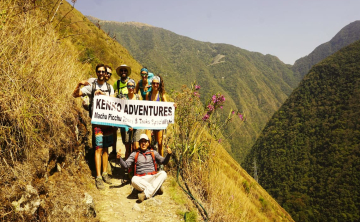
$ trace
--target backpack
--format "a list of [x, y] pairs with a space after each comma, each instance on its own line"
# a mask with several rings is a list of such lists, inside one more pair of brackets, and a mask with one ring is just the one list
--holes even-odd
[[[92, 84], [91, 98], [90, 96], [89, 100], [89, 104], [88, 108], [90, 119], [92, 116], [92, 107], [94, 96], [94, 94], [96, 90], [96, 79]], [[109, 97], [111, 92], [110, 86], [106, 81], [106, 85], [108, 90], [107, 90], [109, 94]]]
[[148, 83], [152, 84], [151, 83], [154, 76], [154, 74], [149, 72], [148, 75]]
[[[127, 87], [127, 83], [125, 83], [125, 84], [121, 82], [121, 79], [118, 79], [117, 81], [117, 85], [118, 97], [121, 98], [123, 94], [122, 91], [122, 89]], [[125, 86], [120, 87], [120, 84], [122, 84]], [[130, 77], [127, 77], [127, 81], [129, 78]]]
[[[144, 153], [144, 155], [149, 154], [147, 153], [151, 153], [152, 158], [153, 160], [155, 171], [148, 173], [141, 174], [137, 174], [136, 169], [136, 165], [137, 161], [140, 151], [137, 151], [135, 155], [134, 166], [133, 168], [134, 176], [138, 176], [153, 175], [157, 173], [157, 165], [155, 157], [154, 150], [152, 149], [150, 149], [150, 151]], [[129, 177], [131, 172], [132, 171], [131, 166], [129, 169]]]

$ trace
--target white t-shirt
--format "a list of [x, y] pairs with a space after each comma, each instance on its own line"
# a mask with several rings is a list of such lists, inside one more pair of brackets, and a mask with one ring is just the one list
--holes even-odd
[[[108, 90], [107, 84], [105, 83], [101, 85], [96, 80], [92, 82], [88, 82], [91, 84], [86, 86], [85, 86], [81, 88], [81, 93], [82, 91], [83, 96], [87, 96], [91, 97], [92, 85], [92, 84], [96, 84], [95, 86], [95, 90], [96, 90], [100, 89], [101, 91], [106, 93], [106, 95], [109, 95]], [[109, 83], [110, 92], [110, 96], [113, 95], [114, 95], [114, 91], [113, 86], [112, 87]]]

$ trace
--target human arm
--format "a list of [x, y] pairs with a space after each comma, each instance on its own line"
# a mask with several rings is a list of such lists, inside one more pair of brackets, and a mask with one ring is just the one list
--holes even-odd
[[162, 100], [163, 102], [167, 102], [166, 97], [165, 95], [160, 95], [162, 96]]
[[165, 158], [161, 156], [158, 152], [155, 151], [154, 154], [155, 152], [155, 157], [156, 161], [160, 164], [162, 164], [166, 165], [169, 161], [172, 154], [172, 150], [170, 149], [168, 145], [166, 146], [167, 148], [167, 154]]
[[120, 148], [117, 154], [117, 158], [121, 159], [120, 160], [120, 164], [122, 167], [127, 169], [128, 168], [131, 166], [135, 159], [135, 156], [136, 152], [131, 153], [129, 157], [124, 161], [121, 157], [121, 150]]
[[137, 85], [135, 87], [135, 94], [138, 94], [139, 90], [140, 80], [139, 80]]
[[72, 96], [75, 98], [82, 96], [83, 96], [83, 92], [82, 92], [80, 87], [82, 86], [86, 86], [91, 84], [87, 81], [85, 80], [80, 82], [79, 82], [73, 92]]

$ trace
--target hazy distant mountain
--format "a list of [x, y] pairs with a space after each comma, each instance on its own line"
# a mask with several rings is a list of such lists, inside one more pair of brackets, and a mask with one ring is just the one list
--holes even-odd
[[[151, 71], [164, 76], [167, 90], [173, 89], [179, 90], [183, 84], [187, 85], [196, 80], [201, 86], [201, 98], [205, 101], [213, 94], [219, 92], [225, 94], [228, 106], [224, 107], [224, 114], [232, 107], [244, 112], [247, 117], [247, 122], [240, 127], [237, 119], [226, 134], [231, 134], [232, 153], [237, 160], [241, 162], [245, 155], [268, 120], [285, 100], [292, 90], [292, 86], [297, 84], [293, 77], [291, 66], [285, 64], [276, 57], [248, 51], [228, 44], [216, 44], [198, 41], [179, 35], [167, 30], [143, 24], [131, 22], [125, 23], [106, 21], [99, 22], [102, 29], [109, 32], [111, 36], [115, 35], [120, 44], [127, 48], [133, 56]], [[98, 19], [89, 16], [90, 21], [97, 23]]]
[[336, 52], [342, 48], [360, 39], [360, 21], [356, 21], [349, 24], [340, 30], [330, 41], [323, 44], [319, 46], [312, 52], [307, 56], [296, 60], [292, 68], [294, 74], [299, 81], [305, 76], [313, 65], [317, 63]]
[[360, 221], [360, 215], [360, 67], [360, 40], [342, 49], [313, 67], [279, 110], [275, 113], [262, 132], [243, 164], [246, 170], [251, 174], [253, 173], [254, 160], [256, 160], [259, 179], [260, 184], [290, 213], [295, 221]]

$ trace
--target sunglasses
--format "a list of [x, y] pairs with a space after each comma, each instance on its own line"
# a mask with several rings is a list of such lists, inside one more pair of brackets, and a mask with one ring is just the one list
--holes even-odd
[[149, 75], [147, 74], [141, 74], [141, 76], [144, 76], [142, 77]]
[[154, 83], [153, 81], [152, 85], [159, 85], [159, 83]]
[[136, 88], [135, 87], [134, 85], [128, 85], [127, 88], [132, 89]]
[[105, 71], [97, 71], [97, 73], [101, 74], [105, 74], [107, 72]]
[[107, 72], [107, 75], [111, 76], [113, 74], [111, 72]]
[[120, 69], [119, 72], [121, 73], [124, 72], [122, 73], [127, 73], [128, 72], [127, 69]]

